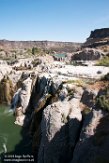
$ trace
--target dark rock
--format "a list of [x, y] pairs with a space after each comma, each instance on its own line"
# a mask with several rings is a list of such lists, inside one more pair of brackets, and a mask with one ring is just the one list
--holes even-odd
[[90, 39], [93, 38], [102, 38], [109, 37], [109, 28], [103, 28], [101, 29], [97, 29], [93, 31], [91, 31], [91, 33], [89, 37]]
[[103, 28], [101, 29], [97, 29], [93, 31], [91, 31], [91, 33], [89, 37], [89, 39], [88, 37], [86, 41], [83, 45], [83, 47], [88, 47], [95, 48], [99, 47], [99, 49], [101, 45], [101, 49], [104, 49], [104, 51], [107, 51], [109, 44], [109, 28]]
[[96, 60], [100, 59], [103, 55], [104, 54], [99, 51], [95, 49], [85, 48], [87, 49], [84, 49], [81, 51], [74, 53], [71, 60]]

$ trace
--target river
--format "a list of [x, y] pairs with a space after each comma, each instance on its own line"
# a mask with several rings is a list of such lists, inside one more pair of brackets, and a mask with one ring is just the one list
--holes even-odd
[[8, 154], [6, 153], [12, 154], [21, 153], [19, 154], [29, 153], [30, 147], [28, 146], [29, 138], [27, 135], [27, 134], [23, 128], [14, 124], [15, 118], [13, 115], [13, 113], [9, 108], [9, 107], [2, 105], [0, 105], [0, 153], [1, 157], [4, 153]]

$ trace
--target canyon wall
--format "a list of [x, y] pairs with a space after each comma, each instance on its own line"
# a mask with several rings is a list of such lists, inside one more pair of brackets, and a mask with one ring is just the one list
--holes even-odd
[[91, 33], [89, 37], [87, 39], [83, 46], [84, 47], [92, 47], [90, 48], [94, 47], [93, 48], [99, 47], [100, 48], [102, 46], [109, 46], [109, 28], [103, 28], [101, 29], [97, 29], [93, 31], [91, 31]]
[[81, 43], [67, 42], [63, 42], [47, 41], [12, 41], [4, 40], [0, 40], [0, 49], [9, 50], [26, 49], [30, 49], [34, 47], [40, 48], [46, 50], [62, 51], [67, 52], [78, 51], [76, 50], [80, 49], [81, 45]]
[[89, 38], [102, 38], [109, 37], [109, 28], [103, 28], [101, 29], [97, 29], [93, 31], [92, 30]]

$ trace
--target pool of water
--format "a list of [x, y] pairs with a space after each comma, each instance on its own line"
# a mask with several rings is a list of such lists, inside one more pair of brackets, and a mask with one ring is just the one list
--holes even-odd
[[15, 118], [13, 115], [13, 112], [9, 110], [9, 107], [1, 105], [0, 106], [0, 155], [3, 152], [9, 152], [14, 151], [16, 145], [20, 142], [22, 138], [21, 133], [22, 128], [21, 127], [14, 124]]
[[30, 138], [27, 133], [27, 129], [24, 128], [14, 124], [15, 118], [13, 115], [13, 113], [9, 108], [9, 107], [1, 105], [0, 106], [0, 156], [3, 156], [4, 158], [4, 154], [29, 154], [31, 153], [31, 149]]
[[53, 55], [59, 58], [65, 58], [66, 56], [66, 54], [62, 53], [63, 54], [59, 53], [61, 54], [55, 54]]

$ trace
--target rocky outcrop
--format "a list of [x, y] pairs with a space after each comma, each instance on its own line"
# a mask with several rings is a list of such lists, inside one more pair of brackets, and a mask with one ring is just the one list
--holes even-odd
[[93, 31], [91, 31], [91, 33], [89, 37], [90, 39], [95, 38], [104, 38], [109, 37], [109, 28], [103, 28], [101, 29], [97, 29]]
[[4, 104], [2, 103], [10, 105], [11, 103], [12, 98], [14, 93], [14, 88], [12, 82], [9, 78], [8, 76], [4, 76], [4, 77], [0, 82], [0, 103]]
[[[109, 135], [109, 134], [106, 128], [107, 128], [107, 118], [109, 115], [109, 113], [105, 111], [105, 105], [103, 106], [102, 104], [102, 110], [100, 105], [97, 105], [96, 101], [96, 97], [98, 98], [100, 91], [101, 93], [101, 88], [98, 92], [97, 89], [92, 92], [91, 92], [87, 93], [83, 92], [86, 94], [90, 94], [92, 98], [91, 98], [88, 96], [87, 98], [92, 101], [91, 104], [92, 105], [87, 105], [87, 100], [85, 104], [90, 108], [88, 112], [85, 112], [85, 114], [83, 114], [83, 124], [81, 129], [80, 136], [74, 150], [73, 154], [73, 158], [71, 162], [72, 163], [85, 163], [83, 162], [92, 163], [101, 162], [106, 163], [104, 162], [109, 162], [108, 156], [108, 152], [105, 151], [107, 146], [106, 143], [108, 144], [107, 139], [107, 138]], [[83, 98], [80, 100], [84, 102], [84, 98]], [[107, 94], [104, 95], [107, 97]], [[102, 89], [102, 93], [103, 95], [103, 91]], [[88, 90], [86, 91], [88, 92]], [[106, 135], [105, 133], [106, 131]]]
[[86, 41], [83, 45], [83, 47], [87, 47], [96, 48], [103, 49], [101, 50], [108, 51], [109, 49], [109, 28], [104, 28], [100, 29], [97, 29], [93, 31], [91, 31], [91, 33], [89, 37], [89, 39], [88, 37]]
[[[101, 132], [101, 121], [108, 116], [108, 110], [107, 103], [108, 95], [105, 99], [102, 89], [108, 85], [108, 74], [109, 70], [108, 67], [96, 66], [77, 66], [67, 65], [63, 63], [57, 62], [47, 61], [40, 62], [36, 60], [36, 66], [34, 63], [33, 69], [29, 70], [13, 70], [9, 75], [16, 85], [15, 90], [16, 92], [13, 97], [12, 104], [15, 114], [15, 124], [27, 127], [30, 138], [33, 153], [38, 163], [49, 163], [53, 162], [58, 163], [72, 163], [91, 162], [95, 161], [95, 163], [99, 160], [98, 155], [96, 148], [100, 153], [99, 146], [99, 140], [104, 149], [103, 143], [106, 141], [101, 142], [102, 135], [98, 141], [98, 143], [96, 146], [96, 139], [99, 138], [99, 132], [98, 128], [100, 127], [100, 134]], [[96, 79], [102, 79], [100, 78], [106, 75], [103, 81], [99, 81], [97, 85]], [[20, 75], [20, 79], [17, 78], [18, 74]], [[102, 108], [106, 105], [106, 109]], [[29, 65], [28, 60], [24, 60], [28, 63]], [[98, 106], [98, 102], [95, 101], [100, 101]], [[106, 159], [105, 155], [102, 156]], [[99, 105], [103, 102], [103, 105]], [[101, 96], [99, 100], [97, 99]], [[103, 136], [104, 129], [102, 133]], [[94, 154], [92, 151], [93, 148]]]
[[[73, 99], [70, 101], [57, 102], [45, 108], [43, 113], [41, 125], [41, 131], [42, 135], [41, 142], [39, 150], [38, 159], [38, 163], [42, 163], [44, 162], [49, 163], [54, 162], [58, 162], [62, 163], [69, 162], [72, 157], [72, 153], [79, 133], [82, 117], [81, 112], [81, 110], [79, 106], [79, 100], [77, 99]], [[73, 131], [73, 132], [70, 131], [74, 130]]]
[[4, 78], [2, 77], [6, 76], [4, 75], [9, 76], [10, 72], [12, 71], [12, 67], [9, 66], [9, 64], [8, 66], [6, 62], [4, 62], [0, 61], [0, 80]]
[[21, 125], [22, 126], [24, 124], [25, 116], [26, 111], [28, 107], [31, 94], [32, 80], [29, 76], [27, 79], [25, 79], [22, 83], [21, 88], [19, 88], [17, 92], [14, 94], [11, 107], [15, 111], [16, 119], [15, 124]]
[[[35, 162], [42, 163], [88, 163], [105, 163], [109, 162], [109, 154], [108, 150], [109, 146], [109, 99], [109, 68], [102, 66], [94, 66], [90, 65], [86, 66], [81, 66], [69, 65], [62, 62], [54, 61], [52, 56], [47, 55], [45, 56], [36, 58], [36, 57], [27, 58], [13, 61], [9, 63], [0, 61], [0, 103], [5, 102], [6, 104], [10, 104], [14, 111], [15, 117], [15, 124], [22, 126], [21, 136], [25, 132], [29, 137], [28, 143], [32, 146], [32, 153], [35, 157]], [[63, 51], [72, 51], [78, 47], [71, 43], [66, 43], [50, 42], [46, 41], [42, 42], [10, 42], [5, 40], [5, 41], [0, 42], [1, 47], [5, 48], [8, 50], [15, 48], [15, 50], [19, 49], [37, 47], [44, 49]], [[105, 54], [96, 49], [87, 48], [73, 54], [72, 60], [81, 60], [94, 62], [102, 57]], [[103, 33], [97, 38], [96, 31], [91, 34], [89, 41], [96, 41], [100, 39], [104, 39], [105, 34]], [[17, 54], [14, 50], [13, 55]], [[108, 40], [106, 36], [105, 41]], [[25, 127], [28, 131], [24, 130]], [[28, 148], [28, 144], [25, 148]]]
[[90, 163], [88, 162], [93, 163], [95, 163], [97, 161], [99, 162], [99, 159], [97, 160], [98, 150], [99, 146], [96, 146], [93, 141], [94, 141], [93, 138], [97, 129], [98, 125], [100, 125], [100, 121], [103, 117], [104, 115], [102, 111], [101, 110], [95, 111], [97, 110], [94, 110], [87, 115], [86, 116], [84, 120], [81, 132], [79, 139], [79, 140], [76, 146], [73, 154], [73, 158], [71, 162], [72, 163], [81, 163], [79, 162], [83, 163], [85, 162]]
[[81, 51], [74, 53], [71, 60], [73, 61], [74, 60], [84, 60], [82, 61], [86, 60], [84, 61], [89, 60], [87, 61], [93, 60], [91, 61], [96, 60], [97, 60], [101, 58], [102, 58], [103, 54], [104, 55], [101, 51], [94, 49], [87, 48], [85, 49], [84, 49]]
[[[47, 72], [38, 74], [38, 75], [34, 73], [34, 80], [32, 75], [27, 74], [23, 74], [21, 78], [17, 84], [18, 89], [13, 98], [13, 107], [17, 109], [15, 109], [15, 113], [16, 119], [15, 124], [22, 125], [20, 126], [27, 124], [29, 132], [31, 136], [32, 151], [38, 163], [49, 163], [53, 162], [58, 163], [75, 163], [88, 162], [95, 163], [100, 160], [107, 159], [107, 153], [105, 157], [105, 153], [99, 157], [99, 153], [103, 151], [99, 148], [101, 144], [103, 149], [108, 148], [104, 144], [107, 139], [105, 135], [105, 141], [103, 135], [105, 131], [101, 129], [102, 121], [104, 126], [105, 117], [107, 119], [108, 114], [107, 110], [103, 109], [95, 102], [103, 93], [102, 89], [108, 85], [108, 81], [101, 81], [92, 85], [91, 84], [83, 86], [80, 82], [77, 86], [77, 83], [71, 80], [71, 73], [67, 73], [68, 69], [67, 69], [66, 73], [63, 65], [62, 71], [68, 75], [67, 78], [64, 75], [62, 76], [57, 73], [51, 74]], [[109, 133], [106, 130], [106, 135]], [[108, 97], [106, 95], [106, 101]], [[58, 74], [58, 76], [55, 75]]]

